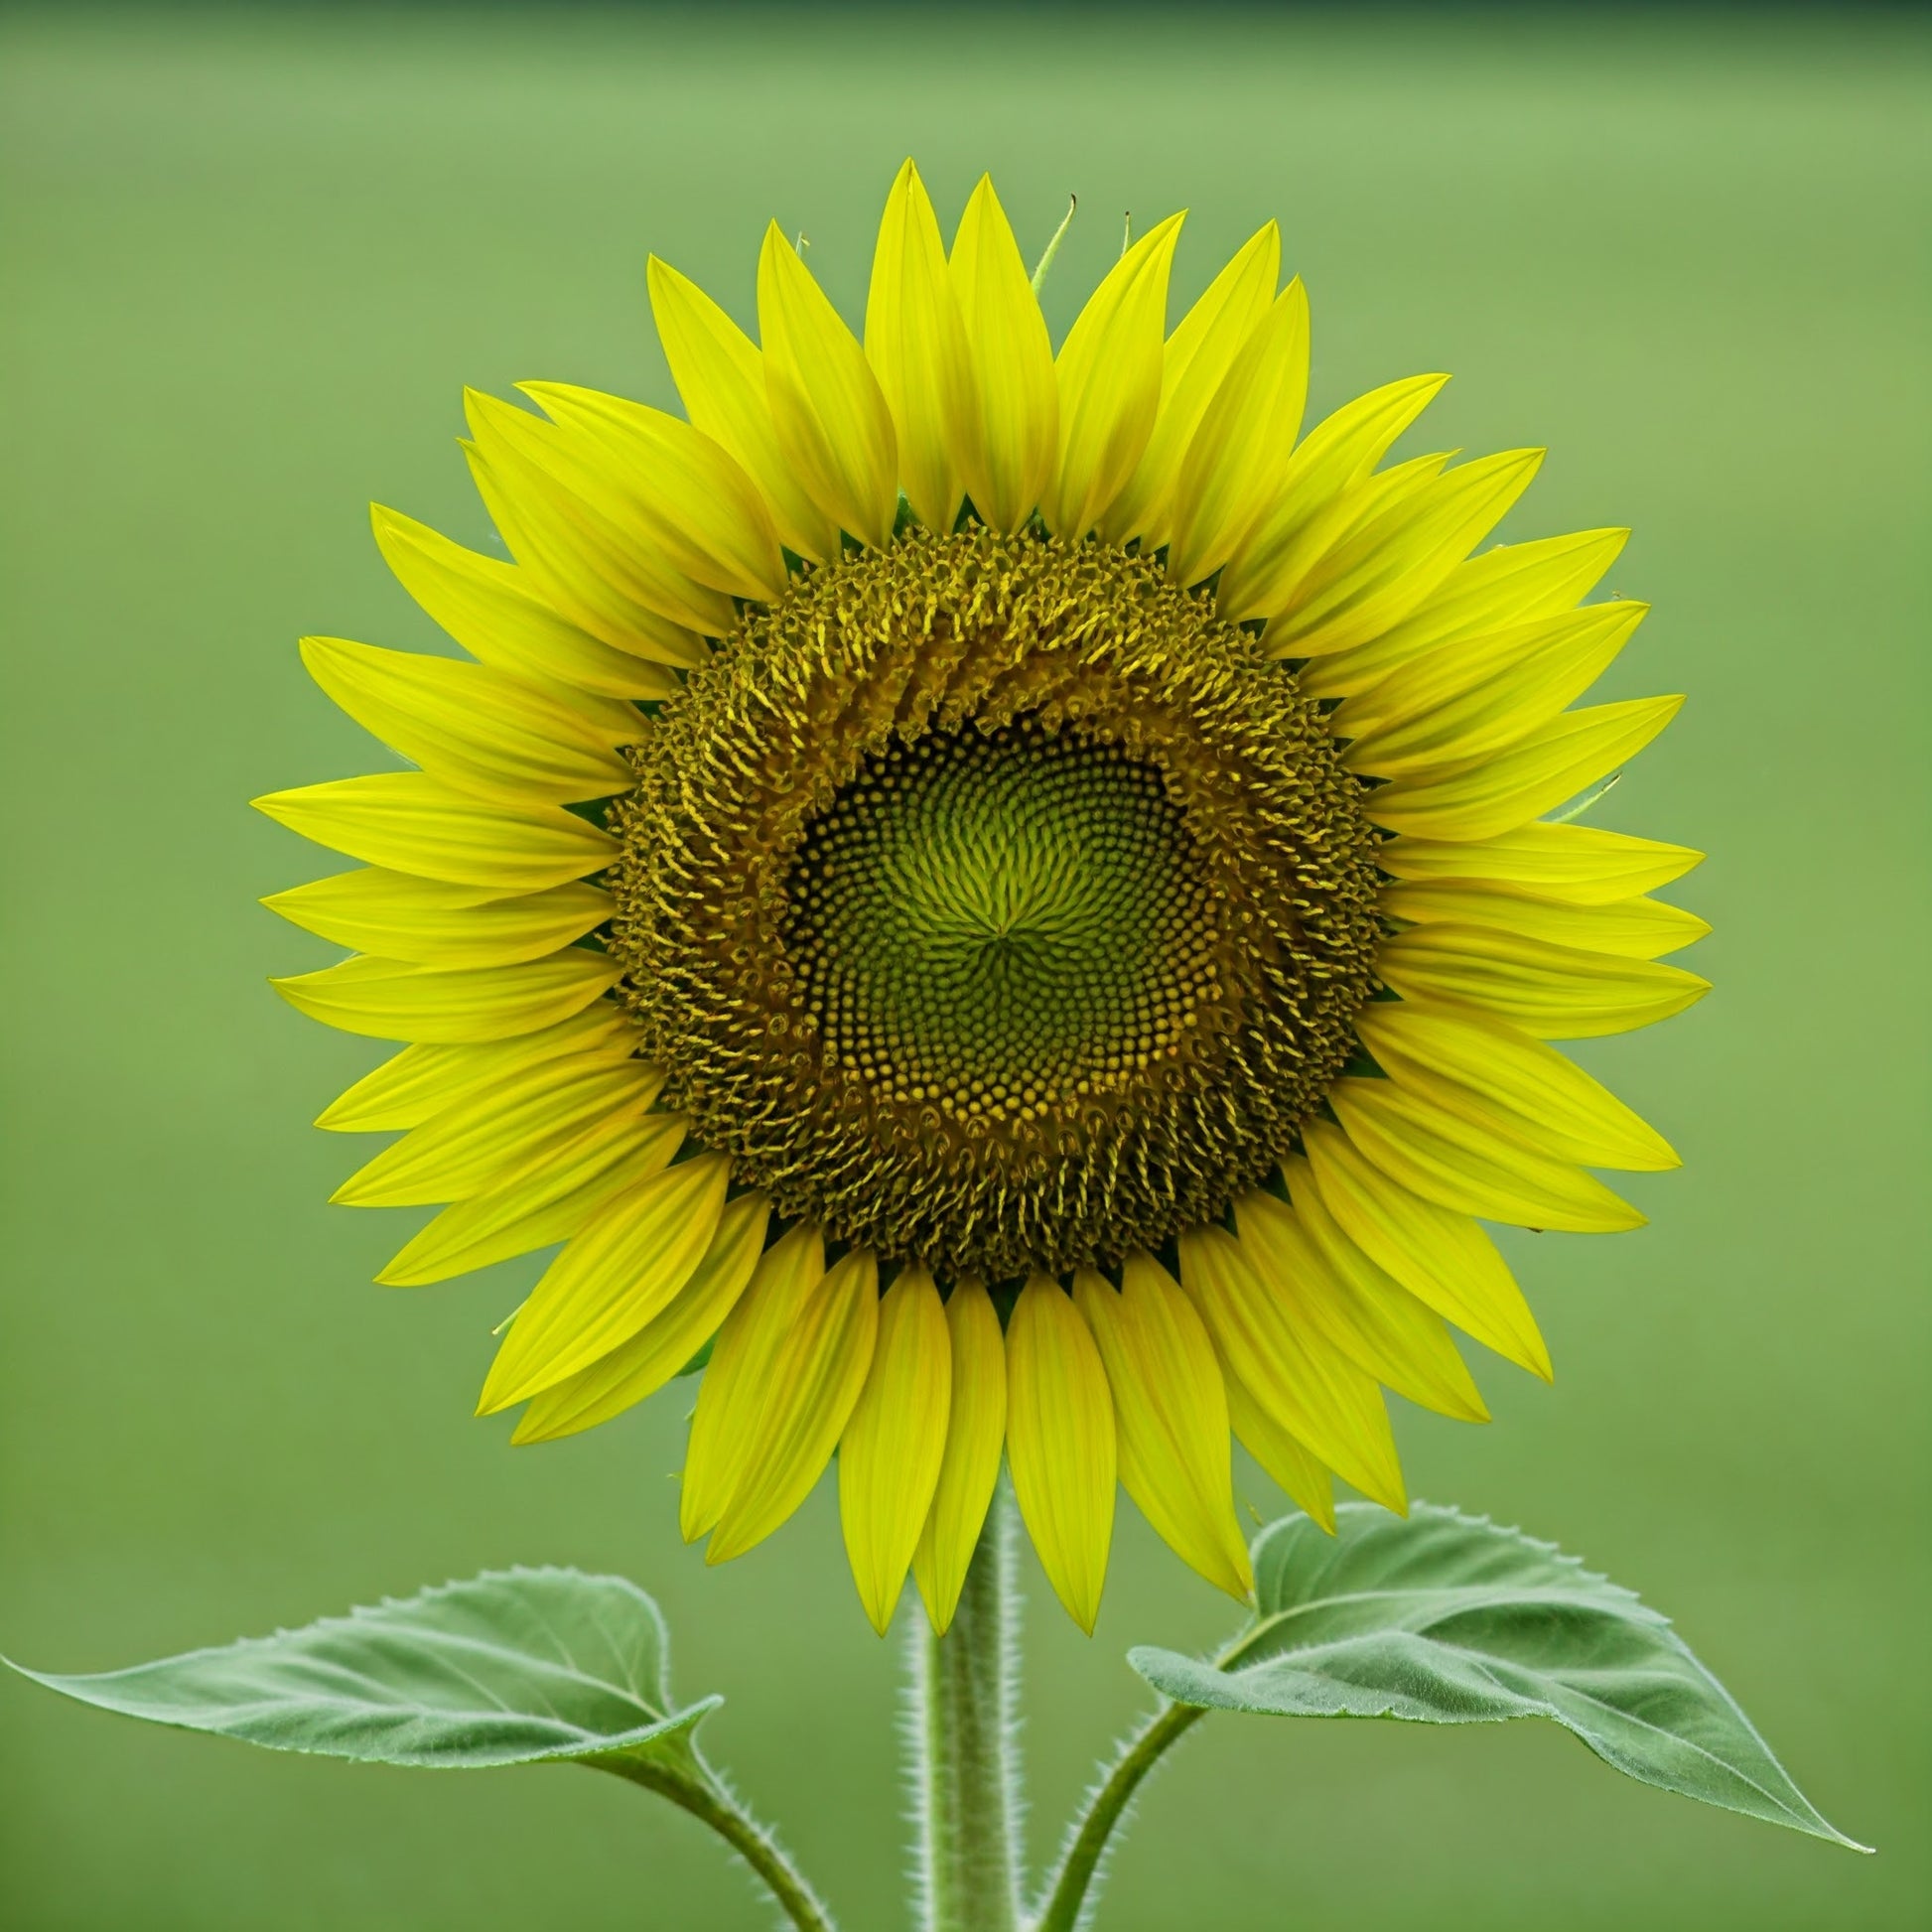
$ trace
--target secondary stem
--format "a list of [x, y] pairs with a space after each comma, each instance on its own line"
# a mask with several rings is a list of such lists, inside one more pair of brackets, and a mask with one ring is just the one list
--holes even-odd
[[1171, 1705], [1151, 1718], [1123, 1746], [1109, 1773], [1093, 1794], [1078, 1829], [1066, 1847], [1048, 1892], [1034, 1923], [1033, 1932], [1073, 1932], [1110, 1837], [1133, 1799], [1134, 1793], [1169, 1747], [1207, 1712], [1200, 1708]]
[[920, 1859], [927, 1932], [1018, 1932], [1021, 1923], [1020, 1825], [1013, 1709], [1018, 1605], [1013, 1584], [1012, 1507], [1003, 1489], [996, 1494], [964, 1585], [952, 1624], [944, 1637], [933, 1637], [921, 1618], [913, 1635], [915, 1776], [919, 1786]]
[[809, 1884], [778, 1846], [772, 1834], [744, 1811], [725, 1783], [698, 1758], [690, 1774], [647, 1764], [634, 1765], [611, 1764], [607, 1767], [667, 1798], [707, 1824], [733, 1848], [770, 1891], [798, 1932], [837, 1932], [834, 1920]]

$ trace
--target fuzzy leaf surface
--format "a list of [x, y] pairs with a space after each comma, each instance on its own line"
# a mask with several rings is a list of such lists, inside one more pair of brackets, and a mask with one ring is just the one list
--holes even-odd
[[1359, 1502], [1340, 1507], [1332, 1539], [1305, 1516], [1284, 1518], [1264, 1531], [1254, 1546], [1258, 1620], [1217, 1665], [1149, 1646], [1130, 1652], [1132, 1666], [1157, 1690], [1181, 1705], [1278, 1716], [1381, 1718], [1446, 1725], [1542, 1718], [1564, 1725], [1610, 1765], [1646, 1783], [1863, 1851], [1831, 1826], [1802, 1795], [1737, 1705], [1655, 1610], [1552, 1546], [1449, 1509], [1418, 1504], [1406, 1520]]
[[545, 1761], [580, 1761], [629, 1776], [650, 1766], [687, 1774], [694, 1764], [690, 1733], [719, 1698], [674, 1710], [667, 1682], [665, 1626], [651, 1597], [625, 1580], [557, 1568], [516, 1569], [446, 1585], [277, 1633], [95, 1675], [21, 1674], [78, 1701], [148, 1722], [234, 1737], [271, 1748], [426, 1768], [479, 1768]]

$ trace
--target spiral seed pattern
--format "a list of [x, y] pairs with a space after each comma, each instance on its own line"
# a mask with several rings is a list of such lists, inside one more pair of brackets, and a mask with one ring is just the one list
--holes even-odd
[[868, 763], [808, 829], [788, 880], [785, 940], [826, 1058], [860, 1075], [894, 1104], [933, 1103], [953, 1121], [1030, 1122], [1174, 1056], [1215, 989], [1213, 904], [1183, 820], [1157, 768], [1074, 733], [1047, 735], [1033, 716], [985, 736], [972, 729], [891, 746]]
[[784, 1214], [815, 1218], [831, 1237], [990, 1283], [1109, 1262], [1217, 1217], [1287, 1152], [1353, 1050], [1353, 1016], [1375, 988], [1376, 839], [1318, 709], [1252, 637], [1176, 588], [1158, 565], [1111, 548], [967, 528], [950, 536], [918, 532], [801, 576], [693, 674], [631, 755], [637, 787], [614, 804], [613, 942], [645, 1055], [666, 1069], [665, 1099]]

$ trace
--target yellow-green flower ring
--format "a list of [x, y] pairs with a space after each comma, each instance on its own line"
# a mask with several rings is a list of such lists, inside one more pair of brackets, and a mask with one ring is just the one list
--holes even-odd
[[774, 226], [759, 258], [757, 346], [693, 284], [653, 259], [650, 298], [687, 419], [567, 385], [525, 384], [534, 410], [472, 394], [470, 463], [511, 565], [378, 507], [376, 538], [401, 583], [475, 662], [310, 638], [307, 664], [338, 704], [417, 768], [273, 794], [264, 811], [365, 866], [267, 901], [354, 956], [278, 985], [304, 1013], [405, 1046], [323, 1114], [326, 1128], [402, 1134], [340, 1188], [345, 1203], [443, 1205], [380, 1277], [414, 1286], [563, 1243], [505, 1334], [481, 1409], [521, 1406], [519, 1444], [581, 1432], [653, 1393], [710, 1344], [681, 1488], [681, 1527], [722, 1561], [769, 1536], [838, 1456], [844, 1535], [866, 1613], [883, 1630], [911, 1570], [935, 1628], [948, 1624], [1005, 1456], [1027, 1527], [1061, 1602], [1091, 1629], [1106, 1573], [1117, 1479], [1184, 1561], [1237, 1596], [1253, 1584], [1231, 1497], [1230, 1431], [1311, 1515], [1332, 1524], [1331, 1473], [1395, 1510], [1406, 1502], [1382, 1387], [1449, 1416], [1485, 1417], [1450, 1325], [1547, 1377], [1538, 1327], [1480, 1221], [1598, 1233], [1642, 1219], [1586, 1170], [1675, 1166], [1661, 1138], [1546, 1041], [1627, 1031], [1682, 1010], [1707, 983], [1659, 960], [1707, 927], [1648, 895], [1700, 855], [1544, 816], [1636, 754], [1675, 714], [1675, 697], [1570, 709], [1635, 630], [1643, 605], [1587, 598], [1624, 540], [1610, 529], [1477, 550], [1534, 476], [1540, 452], [1379, 465], [1445, 378], [1392, 382], [1303, 433], [1309, 308], [1267, 225], [1165, 335], [1175, 215], [1125, 250], [1056, 352], [990, 181], [971, 196], [949, 254], [910, 162], [890, 192], [860, 344]]

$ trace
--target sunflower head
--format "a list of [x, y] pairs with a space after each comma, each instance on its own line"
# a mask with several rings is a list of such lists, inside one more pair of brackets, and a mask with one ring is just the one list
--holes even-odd
[[795, 1511], [837, 1448], [844, 1535], [866, 1611], [883, 1630], [911, 1570], [938, 1628], [949, 1620], [1004, 1458], [1053, 1588], [1083, 1627], [1097, 1614], [1118, 1481], [1187, 1563], [1236, 1595], [1253, 1586], [1231, 1499], [1230, 1433], [1318, 1520], [1332, 1524], [1331, 1474], [1404, 1507], [1382, 1389], [1470, 1420], [1485, 1414], [1449, 1326], [1546, 1375], [1543, 1341], [1482, 1221], [1596, 1233], [1642, 1219], [1587, 1170], [1674, 1166], [1660, 1138], [1547, 1042], [1642, 1026], [1691, 1004], [1706, 983], [1656, 959], [1706, 928], [1649, 894], [1699, 855], [1550, 818], [1658, 733], [1677, 699], [1572, 708], [1641, 621], [1642, 605], [1587, 600], [1623, 541], [1613, 530], [1480, 548], [1531, 480], [1540, 452], [1385, 462], [1444, 378], [1393, 381], [1304, 431], [1310, 315], [1269, 223], [1167, 330], [1176, 215], [1126, 248], [1056, 350], [990, 181], [971, 195], [950, 250], [909, 161], [888, 196], [861, 341], [774, 225], [759, 262], [759, 344], [673, 269], [651, 262], [651, 297], [684, 416], [567, 385], [525, 384], [528, 407], [472, 396], [469, 459], [508, 562], [377, 509], [383, 554], [469, 660], [310, 638], [304, 655], [327, 692], [414, 766], [258, 800], [280, 820], [365, 864], [268, 901], [353, 956], [279, 987], [329, 1024], [407, 1043], [321, 1117], [331, 1129], [403, 1131], [338, 1192], [350, 1204], [445, 1203], [380, 1278], [415, 1285], [562, 1243], [508, 1329], [483, 1389], [484, 1412], [525, 1404], [515, 1441], [551, 1440], [612, 1418], [705, 1357], [679, 1511], [715, 1561], [749, 1550]]

